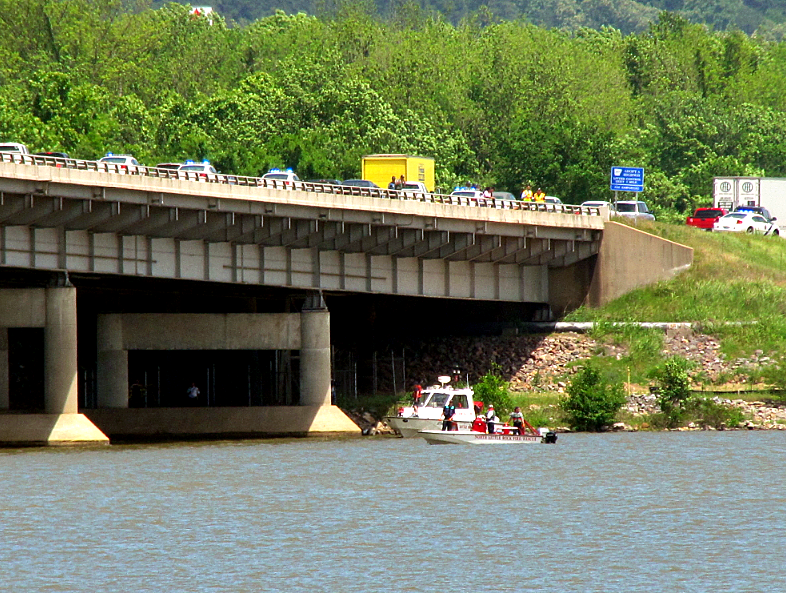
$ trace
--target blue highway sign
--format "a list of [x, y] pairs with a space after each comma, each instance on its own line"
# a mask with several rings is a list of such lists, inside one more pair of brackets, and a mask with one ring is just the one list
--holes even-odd
[[644, 189], [644, 169], [633, 167], [611, 167], [611, 177], [610, 190], [615, 191], [642, 192]]

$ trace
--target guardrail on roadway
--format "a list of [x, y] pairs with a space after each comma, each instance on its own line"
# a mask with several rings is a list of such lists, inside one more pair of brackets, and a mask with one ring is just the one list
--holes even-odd
[[13, 153], [0, 153], [0, 162], [14, 163], [28, 165], [45, 166], [110, 173], [145, 176], [149, 177], [231, 185], [259, 187], [283, 190], [293, 189], [302, 191], [401, 200], [503, 209], [597, 216], [601, 215], [601, 208], [572, 205], [497, 199], [473, 198], [434, 193], [422, 193], [409, 190], [396, 190], [327, 184], [299, 181], [295, 182], [225, 174], [206, 174], [142, 166], [133, 166], [85, 160]]

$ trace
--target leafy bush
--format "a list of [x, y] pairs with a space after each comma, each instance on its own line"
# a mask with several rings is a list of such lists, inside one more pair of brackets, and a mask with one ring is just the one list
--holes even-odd
[[710, 426], [717, 429], [723, 427], [727, 427], [731, 428], [739, 426], [745, 419], [741, 410], [727, 405], [722, 404], [708, 398], [694, 398], [687, 401], [685, 406], [687, 415], [691, 421], [703, 427]]
[[585, 431], [598, 431], [613, 422], [615, 416], [626, 400], [623, 388], [621, 383], [609, 383], [604, 380], [599, 370], [593, 366], [589, 365], [579, 371], [567, 388], [567, 397], [560, 401], [560, 405], [573, 429]]
[[658, 388], [659, 404], [665, 417], [665, 427], [672, 428], [678, 426], [684, 419], [686, 408], [686, 402], [690, 399], [689, 378], [688, 371], [691, 366], [690, 362], [678, 356], [673, 356], [660, 365], [653, 371], [652, 376], [658, 381]]
[[493, 405], [497, 414], [501, 420], [504, 420], [512, 409], [512, 402], [509, 390], [509, 384], [502, 378], [500, 365], [492, 363], [491, 368], [480, 380], [479, 382], [472, 387], [475, 400], [482, 401], [486, 407]]

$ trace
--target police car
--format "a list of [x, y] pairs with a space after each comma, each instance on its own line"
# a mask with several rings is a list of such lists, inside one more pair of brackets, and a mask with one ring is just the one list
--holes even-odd
[[483, 200], [483, 193], [478, 189], [470, 187], [456, 187], [450, 195], [453, 202], [465, 205], [477, 205], [479, 201]]
[[713, 224], [713, 231], [718, 232], [735, 232], [758, 233], [775, 236], [779, 236], [779, 230], [773, 221], [766, 218], [758, 212], [744, 211], [739, 210], [721, 217]]
[[131, 155], [116, 155], [112, 153], [108, 153], [98, 161], [98, 166], [99, 170], [115, 173], [126, 174], [139, 174], [139, 169], [143, 166]]
[[296, 189], [302, 189], [302, 183], [298, 176], [293, 171], [291, 168], [284, 170], [274, 168], [262, 176], [262, 179], [265, 180], [265, 185], [273, 188]]
[[185, 163], [179, 166], [178, 171], [179, 176], [183, 177], [187, 180], [203, 182], [218, 182], [218, 173], [207, 159], [198, 164], [192, 160], [187, 160]]

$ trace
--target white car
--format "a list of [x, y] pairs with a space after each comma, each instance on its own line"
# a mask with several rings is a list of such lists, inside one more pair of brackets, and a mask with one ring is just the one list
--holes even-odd
[[780, 232], [774, 222], [768, 220], [760, 214], [752, 212], [733, 212], [718, 219], [713, 226], [713, 231], [720, 232], [736, 232], [757, 233], [778, 236]]
[[614, 211], [614, 207], [612, 203], [607, 201], [594, 201], [586, 201], [581, 204], [582, 207], [590, 207], [599, 208], [603, 207], [607, 208], [612, 212]]
[[2, 143], [0, 146], [0, 153], [25, 154], [29, 154], [29, 151], [26, 145], [18, 143]]
[[654, 221], [655, 217], [649, 210], [645, 202], [641, 201], [616, 201], [614, 215], [635, 220], [643, 220]]
[[417, 181], [406, 181], [402, 186], [401, 190], [406, 198], [422, 199], [429, 200], [431, 196], [423, 182]]
[[101, 158], [98, 162], [99, 170], [115, 173], [124, 174], [138, 174], [139, 170], [142, 166], [132, 155], [116, 155], [112, 153], [107, 153], [107, 155]]
[[277, 168], [273, 168], [267, 173], [262, 176], [262, 179], [266, 181], [272, 181], [271, 186], [275, 188], [294, 189], [302, 189], [302, 183], [298, 176], [290, 168], [283, 171]]
[[475, 188], [469, 187], [456, 187], [453, 192], [450, 193], [451, 198], [459, 198], [453, 203], [458, 203], [464, 205], [477, 205], [478, 201], [483, 199], [483, 192]]
[[188, 160], [178, 168], [178, 174], [187, 180], [203, 182], [218, 182], [218, 173], [214, 167], [207, 160], [197, 163], [192, 160]]

